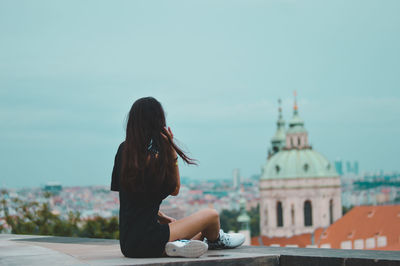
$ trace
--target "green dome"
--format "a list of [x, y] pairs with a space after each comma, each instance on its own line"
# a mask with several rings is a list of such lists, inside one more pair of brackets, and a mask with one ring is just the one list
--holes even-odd
[[291, 150], [282, 150], [271, 157], [263, 168], [261, 179], [270, 179], [293, 178], [308, 178], [331, 177], [339, 176], [338, 175], [332, 164], [321, 154], [311, 149], [300, 149], [302, 150], [293, 149]]

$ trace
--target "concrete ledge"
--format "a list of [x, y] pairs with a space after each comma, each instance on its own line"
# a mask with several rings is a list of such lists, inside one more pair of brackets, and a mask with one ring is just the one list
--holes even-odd
[[121, 254], [118, 240], [61, 237], [0, 234], [0, 265], [19, 265], [23, 264], [32, 265], [148, 265], [213, 265], [217, 263], [223, 265], [265, 265], [270, 266], [317, 265], [400, 265], [400, 251], [374, 251], [319, 249], [287, 248], [244, 246], [236, 249], [228, 250], [209, 251], [200, 258], [192, 259], [163, 257], [165, 258], [154, 258], [136, 259], [126, 258]]

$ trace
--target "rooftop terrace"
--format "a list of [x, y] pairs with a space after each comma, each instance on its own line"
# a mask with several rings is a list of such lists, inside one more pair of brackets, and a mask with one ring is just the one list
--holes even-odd
[[229, 250], [209, 251], [200, 258], [192, 259], [163, 257], [165, 258], [154, 258], [136, 259], [126, 258], [120, 253], [118, 240], [62, 237], [0, 234], [0, 265], [100, 265], [142, 265], [146, 264], [155, 265], [213, 265], [217, 264], [224, 265], [268, 265], [275, 266], [280, 265], [284, 266], [297, 265], [400, 265], [400, 251], [394, 251], [339, 250], [331, 249], [263, 247], [245, 246], [235, 249]]

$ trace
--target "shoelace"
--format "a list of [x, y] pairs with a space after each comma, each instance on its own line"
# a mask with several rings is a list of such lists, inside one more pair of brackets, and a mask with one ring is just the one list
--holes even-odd
[[225, 245], [229, 246], [231, 243], [231, 237], [227, 234], [223, 232], [220, 233], [220, 239], [219, 237], [220, 242], [221, 242]]
[[224, 233], [221, 229], [218, 240], [214, 242], [207, 241], [207, 242], [211, 247], [216, 248], [221, 248], [226, 247], [231, 245], [231, 238], [228, 234]]

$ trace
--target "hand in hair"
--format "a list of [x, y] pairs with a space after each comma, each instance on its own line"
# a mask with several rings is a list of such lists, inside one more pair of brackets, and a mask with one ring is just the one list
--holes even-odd
[[[164, 127], [162, 132], [161, 133], [162, 136], [166, 141], [171, 143], [172, 145], [173, 139], [173, 134], [170, 128], [171, 127]], [[175, 150], [171, 144], [171, 151], [174, 158], [177, 157], [176, 151]]]
[[163, 129], [163, 133], [162, 131], [161, 133], [165, 139], [167, 139], [169, 138], [167, 137], [168, 135], [171, 140], [173, 139], [173, 134], [169, 126], [168, 128], [166, 127], [164, 127]]

